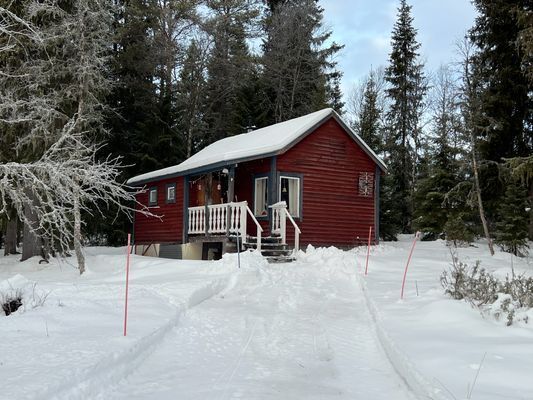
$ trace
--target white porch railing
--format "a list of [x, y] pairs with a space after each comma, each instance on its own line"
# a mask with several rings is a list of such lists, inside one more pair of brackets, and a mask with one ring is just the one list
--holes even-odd
[[286, 225], [287, 217], [293, 226], [295, 231], [295, 242], [294, 249], [296, 254], [299, 250], [299, 236], [301, 233], [301, 231], [288, 211], [285, 201], [282, 201], [270, 206], [272, 209], [272, 216], [273, 220], [272, 227], [272, 233], [280, 235], [283, 244], [286, 244]]
[[188, 234], [198, 234], [205, 233], [205, 207], [201, 206], [197, 207], [192, 207], [188, 209]]
[[[257, 245], [257, 249], [261, 251], [261, 233], [264, 231], [248, 206], [247, 202], [234, 202], [230, 203], [218, 204], [206, 206], [190, 207], [188, 210], [188, 234], [238, 234], [242, 239], [243, 243], [247, 243], [247, 214], [249, 214], [256, 225]], [[206, 216], [206, 209], [207, 211], [207, 219]]]

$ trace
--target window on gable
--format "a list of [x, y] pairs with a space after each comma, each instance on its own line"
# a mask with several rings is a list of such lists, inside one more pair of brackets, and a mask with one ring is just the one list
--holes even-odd
[[153, 187], [149, 189], [149, 206], [153, 206], [157, 205], [157, 199], [158, 195], [157, 191], [157, 187]]
[[176, 201], [176, 184], [174, 183], [170, 184], [167, 184], [166, 187], [166, 203], [175, 203]]
[[300, 217], [300, 208], [301, 204], [300, 193], [300, 178], [296, 177], [280, 176], [279, 199], [281, 201], [285, 201], [287, 205], [287, 208], [291, 216], [296, 217]]
[[255, 187], [254, 210], [254, 216], [267, 216], [268, 210], [267, 212], [268, 202], [268, 177], [255, 178]]

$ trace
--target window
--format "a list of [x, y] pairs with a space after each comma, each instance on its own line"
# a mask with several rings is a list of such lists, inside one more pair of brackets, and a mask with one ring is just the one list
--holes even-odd
[[280, 196], [280, 201], [286, 201], [288, 212], [294, 217], [300, 217], [300, 178], [296, 177], [280, 176], [280, 186], [279, 190]]
[[176, 201], [176, 184], [174, 183], [170, 184], [167, 184], [166, 187], [166, 203], [175, 203]]
[[157, 199], [158, 195], [157, 191], [157, 187], [153, 187], [149, 189], [149, 206], [153, 206], [157, 205]]
[[255, 187], [254, 210], [254, 216], [267, 216], [268, 212], [267, 210], [268, 202], [268, 177], [255, 178]]

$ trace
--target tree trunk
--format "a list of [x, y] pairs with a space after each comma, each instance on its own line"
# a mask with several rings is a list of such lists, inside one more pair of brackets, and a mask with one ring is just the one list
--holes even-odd
[[30, 204], [27, 204], [24, 209], [24, 213], [27, 223], [24, 223], [22, 256], [21, 261], [24, 261], [32, 257], [37, 256], [43, 256], [42, 239], [35, 233], [34, 229], [39, 226], [38, 219], [37, 215]]
[[[533, 211], [529, 209], [529, 240], [533, 240]], [[530, 184], [529, 185], [529, 201], [530, 207], [533, 206], [533, 179], [532, 179]]]
[[5, 245], [4, 250], [4, 255], [6, 256], [12, 254], [17, 254], [17, 245], [18, 223], [16, 217], [13, 217], [7, 221], [7, 225], [4, 244]]
[[74, 248], [78, 262], [78, 267], [81, 276], [85, 271], [85, 260], [82, 248], [81, 218], [80, 206], [79, 201], [79, 197], [76, 197], [73, 205], [74, 223]]
[[474, 176], [476, 192], [477, 196], [478, 206], [481, 221], [483, 226], [484, 234], [488, 242], [488, 246], [492, 257], [495, 253], [492, 241], [490, 235], [482, 201], [480, 185], [478, 171], [477, 159], [476, 155], [474, 138], [471, 137], [473, 149], [472, 150], [472, 160]]

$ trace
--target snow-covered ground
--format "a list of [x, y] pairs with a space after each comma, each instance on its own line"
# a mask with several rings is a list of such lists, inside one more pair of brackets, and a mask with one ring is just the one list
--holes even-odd
[[[411, 242], [411, 237], [372, 248], [368, 276], [362, 276], [366, 250], [309, 249], [293, 264], [268, 265], [258, 254], [248, 253], [241, 255], [242, 268], [238, 270], [235, 254], [216, 262], [181, 261], [132, 256], [128, 337], [123, 337], [125, 249], [87, 248], [88, 272], [80, 277], [70, 260], [40, 266], [35, 259], [20, 264], [15, 257], [0, 257], [0, 293], [22, 289], [27, 304], [12, 316], [0, 317], [1, 350], [0, 355], [0, 399], [398, 399], [465, 399], [471, 390], [471, 399], [532, 399], [533, 329], [527, 324], [505, 327], [506, 323], [483, 317], [466, 303], [445, 298], [439, 282], [440, 273], [450, 265], [450, 252], [442, 242], [418, 242], [408, 275], [404, 301], [399, 300], [403, 270]], [[491, 258], [483, 247], [458, 250], [461, 261], [482, 260], [482, 265], [503, 275], [510, 270], [510, 256], [502, 252]], [[528, 259], [512, 260], [516, 271], [533, 271]]]

